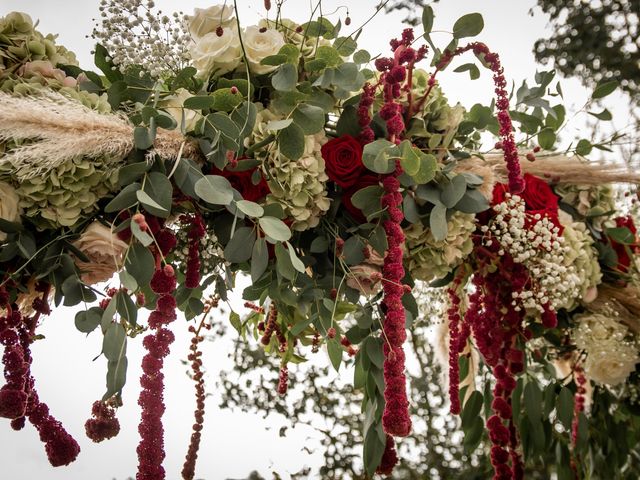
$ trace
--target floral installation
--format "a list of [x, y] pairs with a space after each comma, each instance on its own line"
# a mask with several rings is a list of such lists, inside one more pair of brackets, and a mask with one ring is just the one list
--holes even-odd
[[[80, 333], [102, 335], [107, 371], [105, 393], [93, 405], [84, 433], [96, 443], [120, 434], [117, 408], [132, 397], [126, 385], [127, 349], [140, 342], [145, 350], [138, 399], [141, 410], [137, 480], [173, 477], [164, 468], [164, 363], [183, 319], [193, 337], [188, 355], [195, 387], [194, 421], [181, 478], [195, 479], [206, 405], [204, 332], [221, 320], [213, 315], [243, 274], [252, 280], [242, 293], [246, 312], [231, 311], [227, 321], [244, 341], [256, 343], [280, 365], [274, 391], [285, 398], [295, 366], [325, 347], [333, 368], [353, 367], [355, 389], [362, 399], [363, 475], [392, 475], [413, 425], [405, 348], [415, 324], [430, 321], [439, 325], [436, 340], [448, 382], [451, 412], [460, 415], [464, 446], [471, 455], [484, 440], [495, 479], [520, 479], [544, 450], [558, 451], [557, 478], [587, 478], [592, 468], [602, 468], [608, 443], [600, 427], [638, 413], [640, 305], [638, 299], [640, 244], [634, 219], [613, 194], [625, 184], [640, 184], [640, 175], [617, 164], [583, 162], [592, 148], [607, 149], [607, 143], [582, 138], [568, 155], [556, 155], [557, 133], [567, 123], [553, 71], [537, 72], [533, 88], [524, 83], [512, 97], [499, 56], [482, 42], [464, 40], [481, 34], [484, 22], [477, 12], [463, 16], [453, 26], [451, 43], [441, 50], [431, 38], [435, 14], [425, 6], [421, 33], [408, 28], [390, 42], [390, 56], [373, 56], [356, 43], [362, 28], [315, 10], [304, 24], [282, 18], [282, 2], [264, 2], [264, 18], [256, 25], [243, 25], [234, 2], [165, 15], [149, 0], [102, 0], [93, 34], [96, 72], [80, 69], [73, 54], [39, 31], [28, 14], [14, 12], [0, 18], [0, 337], [5, 383], [0, 389], [0, 414], [18, 431], [29, 421], [38, 431], [52, 466], [68, 465], [80, 454], [80, 446], [40, 400], [30, 371], [32, 342], [41, 340], [35, 330], [54, 305], [79, 306], [74, 322]], [[477, 79], [481, 67], [491, 73], [495, 97], [470, 109], [450, 104], [440, 88], [438, 74], [471, 53], [478, 60], [455, 68]], [[614, 91], [614, 81], [597, 86], [592, 102]], [[489, 155], [481, 151], [486, 133], [497, 137]], [[631, 441], [616, 460], [621, 464], [632, 457]]]

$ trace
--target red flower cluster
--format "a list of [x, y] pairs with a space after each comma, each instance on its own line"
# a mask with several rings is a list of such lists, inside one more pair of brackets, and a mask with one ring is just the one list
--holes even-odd
[[449, 334], [449, 386], [450, 410], [452, 414], [460, 414], [461, 408], [459, 393], [459, 355], [464, 348], [468, 337], [468, 331], [465, 336], [461, 329], [460, 320], [460, 305], [461, 301], [458, 290], [463, 279], [459, 275], [454, 279], [453, 286], [447, 289], [450, 304], [447, 312], [448, 316]]
[[[560, 230], [561, 235], [563, 228], [558, 219], [558, 197], [544, 180], [530, 174], [524, 174], [524, 180], [525, 188], [519, 195], [524, 199], [526, 212], [532, 216], [537, 214], [548, 217]], [[498, 183], [494, 188], [493, 193], [492, 206], [501, 203], [505, 200], [505, 196], [509, 189], [507, 185]]]
[[382, 475], [391, 475], [394, 468], [398, 461], [397, 453], [395, 447], [395, 443], [394, 439], [391, 435], [387, 435], [386, 438], [385, 450], [384, 450], [380, 464], [377, 468], [376, 473]]
[[402, 302], [402, 297], [404, 293], [402, 282], [404, 275], [402, 246], [404, 242], [404, 234], [400, 225], [404, 215], [399, 208], [402, 202], [402, 195], [399, 191], [400, 184], [396, 176], [388, 176], [382, 181], [385, 192], [381, 200], [383, 208], [387, 208], [389, 218], [383, 222], [388, 244], [388, 249], [384, 258], [383, 272], [384, 278], [383, 288], [384, 292], [383, 307], [386, 312], [383, 324], [384, 336], [384, 343], [383, 350], [385, 358], [383, 368], [385, 383], [384, 397], [385, 405], [382, 419], [385, 432], [395, 436], [407, 436], [411, 429], [411, 421], [408, 409], [409, 405], [406, 389], [405, 364], [405, 354], [402, 346], [406, 339], [405, 320], [405, 311]]
[[142, 408], [142, 417], [138, 428], [141, 438], [137, 450], [139, 462], [136, 480], [161, 480], [165, 478], [165, 471], [162, 464], [165, 457], [162, 418], [165, 408], [163, 400], [164, 378], [162, 371], [164, 359], [169, 353], [169, 348], [175, 337], [173, 333], [164, 327], [176, 318], [176, 300], [171, 294], [176, 288], [175, 272], [169, 264], [156, 269], [150, 283], [152, 291], [158, 295], [156, 308], [149, 317], [149, 327], [156, 332], [146, 336], [143, 341], [143, 345], [148, 352], [144, 357], [142, 363], [143, 374], [140, 379], [142, 389], [140, 393], [138, 403]]
[[[182, 470], [182, 477], [186, 480], [192, 480], [195, 475], [195, 469], [201, 438], [201, 433], [204, 421], [205, 393], [203, 375], [201, 368], [203, 363], [201, 358], [202, 354], [198, 347], [203, 338], [192, 325], [188, 330], [194, 334], [190, 347], [191, 352], [188, 356], [188, 360], [191, 361], [191, 365], [193, 373], [193, 379], [196, 384], [196, 409], [194, 413], [195, 420], [188, 450]], [[209, 323], [205, 327], [210, 328]]]
[[635, 238], [634, 243], [625, 245], [615, 241], [611, 238], [608, 239], [617, 256], [617, 265], [616, 270], [624, 274], [628, 273], [631, 263], [631, 254], [635, 254], [640, 253], [640, 243], [637, 239], [637, 229], [631, 216], [615, 218], [616, 227], [621, 228], [627, 228]]
[[[448, 65], [454, 57], [470, 50], [477, 56], [482, 56], [485, 62], [493, 73], [496, 97], [497, 118], [500, 126], [501, 147], [504, 153], [504, 157], [507, 167], [510, 192], [516, 194], [522, 192], [525, 186], [522, 175], [513, 129], [511, 118], [509, 114], [509, 94], [506, 88], [507, 84], [498, 54], [492, 53], [485, 44], [478, 42], [473, 42], [463, 47], [459, 47], [452, 51], [445, 51], [436, 67], [436, 73]], [[430, 79], [430, 84], [435, 83], [435, 72]]]
[[200, 243], [206, 232], [205, 224], [201, 215], [197, 212], [192, 215], [185, 215], [181, 216], [181, 222], [185, 224], [190, 224], [188, 235], [189, 242], [185, 284], [186, 288], [197, 288], [200, 282], [200, 269], [201, 265], [200, 258]]
[[97, 400], [92, 407], [92, 418], [87, 420], [85, 424], [86, 436], [97, 443], [117, 436], [120, 430], [120, 425], [118, 420], [115, 416], [115, 409], [103, 401]]
[[363, 148], [361, 142], [349, 135], [344, 135], [329, 141], [321, 147], [322, 156], [325, 162], [325, 168], [329, 179], [344, 189], [352, 187], [360, 178], [365, 169], [362, 160], [362, 154]]
[[7, 383], [0, 390], [0, 416], [11, 419], [11, 427], [18, 431], [25, 426], [25, 416], [38, 431], [40, 439], [45, 445], [45, 450], [50, 463], [53, 467], [67, 465], [75, 460], [80, 452], [80, 448], [76, 441], [68, 434], [59, 421], [50, 414], [47, 405], [41, 402], [35, 388], [35, 381], [30, 372], [31, 358], [30, 346], [40, 314], [50, 311], [47, 301], [50, 287], [44, 284], [37, 287], [43, 296], [33, 303], [37, 313], [33, 317], [23, 318], [16, 305], [9, 303], [6, 290], [0, 291], [0, 307], [6, 310], [6, 315], [0, 317], [0, 343], [6, 348], [3, 355], [4, 375]]

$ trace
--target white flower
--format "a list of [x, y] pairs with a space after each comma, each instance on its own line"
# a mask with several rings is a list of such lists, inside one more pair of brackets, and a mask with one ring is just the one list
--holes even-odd
[[208, 33], [190, 45], [189, 51], [195, 67], [198, 71], [199, 78], [205, 78], [211, 75], [221, 75], [231, 71], [238, 66], [242, 58], [242, 53], [241, 46], [237, 30], [234, 28], [225, 28], [220, 37], [214, 32]]
[[256, 26], [250, 26], [245, 29], [243, 38], [247, 59], [252, 72], [258, 74], [265, 74], [271, 72], [277, 68], [277, 66], [261, 65], [260, 62], [266, 57], [277, 54], [285, 42], [283, 34], [275, 29], [262, 29]]
[[631, 373], [635, 370], [635, 366], [638, 360], [635, 356], [629, 357], [626, 355], [619, 355], [617, 351], [598, 351], [600, 352], [590, 353], [585, 362], [585, 374], [592, 380], [599, 383], [614, 386], [624, 382]]
[[176, 94], [168, 97], [163, 101], [163, 107], [169, 114], [173, 116], [179, 126], [181, 125], [183, 113], [184, 111], [185, 129], [186, 132], [194, 130], [197, 122], [202, 116], [201, 114], [196, 111], [188, 109], [184, 109], [183, 106], [185, 100], [193, 96], [193, 95], [184, 88], [176, 89]]
[[[19, 206], [19, 198], [14, 188], [10, 185], [4, 182], [0, 182], [0, 219], [1, 219], [11, 222], [19, 222], [21, 210]], [[6, 235], [4, 232], [0, 232], [0, 241], [6, 240]]]
[[233, 15], [233, 8], [227, 5], [215, 5], [205, 9], [196, 8], [193, 15], [189, 19], [189, 31], [194, 41], [196, 41], [208, 34], [216, 31], [219, 26], [226, 29], [235, 24], [235, 18]]
[[76, 264], [83, 273], [81, 279], [86, 283], [90, 285], [109, 280], [115, 272], [119, 270], [122, 265], [124, 252], [127, 250], [128, 245], [113, 234], [109, 228], [97, 221], [92, 222], [81, 235], [79, 239], [74, 242], [74, 246], [82, 252], [89, 258], [90, 262], [83, 262], [76, 258]]

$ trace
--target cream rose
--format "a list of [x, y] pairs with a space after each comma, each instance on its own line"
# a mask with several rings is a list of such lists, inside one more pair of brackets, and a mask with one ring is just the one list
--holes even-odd
[[631, 352], [620, 352], [613, 349], [609, 351], [602, 351], [589, 353], [585, 362], [585, 374], [593, 381], [611, 386], [617, 385], [625, 381], [630, 374], [635, 370], [636, 363], [638, 363], [638, 358]]
[[205, 9], [196, 8], [193, 15], [189, 19], [188, 28], [194, 42], [208, 34], [216, 31], [219, 26], [225, 29], [235, 25], [235, 18], [233, 15], [233, 8], [227, 5], [215, 5]]
[[[19, 204], [19, 198], [14, 188], [6, 182], [0, 182], [0, 219], [1, 219], [11, 222], [19, 222], [21, 211]], [[0, 241], [6, 240], [6, 233], [0, 231]]]
[[113, 234], [109, 228], [95, 220], [81, 235], [79, 239], [74, 242], [74, 246], [82, 252], [89, 258], [90, 262], [83, 262], [76, 258], [76, 264], [83, 273], [81, 279], [86, 283], [90, 285], [109, 280], [113, 275], [122, 266], [124, 253], [127, 249], [128, 245]]
[[284, 37], [282, 33], [274, 29], [262, 29], [256, 26], [250, 26], [245, 29], [243, 39], [247, 58], [251, 71], [256, 74], [265, 74], [275, 70], [278, 66], [261, 65], [261, 61], [266, 57], [277, 54], [285, 43]]
[[183, 107], [185, 100], [193, 96], [190, 92], [183, 88], [181, 88], [176, 90], [176, 94], [168, 97], [163, 101], [163, 107], [176, 121], [179, 128], [181, 124], [183, 115], [184, 112], [185, 128], [186, 132], [194, 130], [196, 124], [202, 115], [196, 111], [188, 109], [184, 109]]
[[205, 78], [211, 75], [221, 75], [231, 71], [239, 65], [242, 58], [242, 52], [238, 33], [235, 28], [226, 28], [220, 37], [214, 32], [207, 34], [190, 45], [189, 51], [192, 59], [194, 67], [198, 70], [198, 77]]

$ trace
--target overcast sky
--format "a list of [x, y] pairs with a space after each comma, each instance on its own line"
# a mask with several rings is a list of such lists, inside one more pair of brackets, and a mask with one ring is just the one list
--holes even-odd
[[[0, 462], [3, 478], [14, 480], [123, 480], [128, 476], [135, 476], [137, 461], [135, 449], [138, 442], [137, 426], [140, 412], [137, 403], [142, 349], [139, 338], [129, 342], [128, 355], [129, 361], [128, 382], [124, 392], [125, 405], [118, 413], [122, 428], [121, 436], [99, 445], [94, 445], [84, 435], [83, 424], [89, 415], [92, 402], [104, 392], [105, 359], [91, 360], [100, 353], [102, 336], [97, 332], [86, 338], [74, 328], [75, 310], [60, 308], [46, 320], [39, 332], [48, 338], [33, 347], [34, 360], [33, 369], [40, 396], [50, 407], [52, 412], [81, 443], [82, 453], [72, 466], [54, 469], [48, 465], [43, 448], [34, 429], [28, 424], [22, 432], [12, 432], [7, 421], [0, 421]], [[313, 432], [300, 427], [286, 438], [279, 438], [277, 429], [265, 430], [265, 425], [280, 426], [278, 419], [267, 422], [255, 416], [218, 410], [212, 377], [225, 362], [229, 342], [205, 343], [204, 360], [208, 372], [209, 390], [215, 396], [208, 400], [197, 477], [213, 480], [246, 477], [252, 469], [257, 469], [266, 477], [272, 467], [286, 478], [286, 471], [295, 471], [305, 465], [319, 465], [321, 455], [311, 456], [301, 450]], [[508, 81], [533, 77], [536, 67], [531, 50], [535, 40], [545, 35], [546, 19], [538, 12], [532, 17], [528, 14], [534, 0], [495, 0], [488, 2], [473, 0], [443, 0], [434, 6], [436, 17], [434, 30], [450, 30], [455, 20], [463, 14], [478, 11], [484, 15], [485, 29], [479, 38], [500, 54]], [[189, 339], [185, 322], [176, 321], [173, 325], [177, 340], [172, 346], [172, 353], [165, 363], [167, 408], [165, 419], [168, 479], [178, 479], [193, 421], [194, 398], [192, 382], [187, 378], [180, 360], [187, 357]], [[39, 28], [42, 33], [59, 33], [58, 41], [76, 52], [83, 68], [91, 68], [92, 40], [84, 38], [92, 29], [92, 18], [98, 16], [98, 0], [0, 0], [0, 16], [14, 10], [24, 11], [40, 22]], [[484, 71], [480, 80], [469, 83], [466, 74], [447, 73], [439, 78], [452, 104], [459, 101], [468, 106], [480, 101], [488, 103], [492, 92], [489, 75]], [[400, 35], [402, 14], [380, 15], [367, 26], [358, 44], [373, 54], [388, 52], [388, 39]], [[348, 1], [353, 27], [360, 25], [373, 11], [378, 0]], [[568, 106], [582, 105], [589, 95], [576, 80], [562, 80]], [[255, 23], [262, 11], [262, 2], [258, 0], [239, 0], [241, 20], [245, 26]], [[157, 4], [167, 13], [177, 9], [189, 12], [195, 7], [206, 7], [212, 4], [201, 0], [157, 0]], [[309, 3], [303, 0], [289, 0], [284, 7], [284, 16], [302, 22], [309, 16]], [[330, 12], [345, 2], [327, 0], [323, 2], [324, 12]], [[446, 34], [433, 34], [436, 44], [445, 45], [450, 40]], [[567, 135], [571, 135], [581, 127], [578, 123]], [[339, 13], [344, 23], [344, 9]]]

